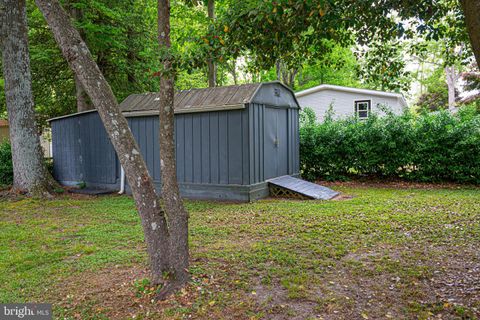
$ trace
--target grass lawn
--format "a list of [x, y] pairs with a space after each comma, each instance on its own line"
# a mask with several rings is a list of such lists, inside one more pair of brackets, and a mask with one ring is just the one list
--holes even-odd
[[62, 197], [49, 201], [26, 199], [0, 201], [0, 302], [53, 302], [56, 319], [361, 319], [477, 319], [480, 315], [480, 189], [404, 189], [345, 186], [336, 186], [344, 195], [342, 200], [324, 202], [312, 201], [265, 200], [248, 204], [230, 204], [210, 202], [187, 202], [191, 216], [191, 284], [170, 300], [159, 303], [152, 303], [153, 288], [149, 286], [145, 251], [140, 223], [131, 198], [123, 196], [85, 197]]

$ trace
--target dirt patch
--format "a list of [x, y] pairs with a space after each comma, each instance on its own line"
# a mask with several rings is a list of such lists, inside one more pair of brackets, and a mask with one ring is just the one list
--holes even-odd
[[25, 196], [19, 193], [14, 192], [9, 188], [3, 188], [5, 189], [0, 189], [0, 201], [17, 201], [21, 200], [25, 198]]
[[254, 291], [257, 302], [266, 313], [265, 319], [278, 320], [298, 320], [307, 319], [315, 314], [315, 309], [318, 303], [314, 300], [302, 299], [292, 299], [288, 298], [288, 292], [278, 283], [273, 284], [266, 286], [260, 284], [261, 279], [258, 279], [259, 284], [254, 287]]
[[426, 301], [426, 303], [434, 304], [436, 302], [440, 301], [444, 303], [446, 307], [450, 307], [462, 309], [470, 309], [476, 317], [480, 317], [480, 253], [476, 248], [460, 249], [453, 251], [448, 248], [441, 248], [440, 250], [445, 254], [440, 254], [438, 258], [429, 262], [429, 264], [433, 270], [432, 277], [424, 280], [423, 282], [434, 295], [436, 301]]
[[54, 303], [63, 309], [73, 312], [72, 316], [76, 319], [81, 319], [82, 315], [80, 310], [85, 305], [94, 305], [97, 312], [106, 314], [112, 319], [121, 319], [129, 316], [131, 317], [137, 314], [139, 309], [143, 308], [145, 302], [135, 296], [134, 287], [135, 282], [148, 276], [147, 270], [138, 266], [129, 268], [112, 268], [106, 269], [93, 273], [84, 273], [77, 276], [73, 276], [65, 281], [55, 290], [59, 299]]
[[[355, 318], [382, 319], [388, 318], [401, 319], [408, 318], [415, 319], [422, 315], [429, 318], [450, 319], [456, 318], [475, 319], [480, 316], [480, 263], [477, 253], [471, 249], [465, 249], [460, 252], [452, 252], [447, 248], [428, 248], [425, 252], [417, 251], [412, 253], [389, 247], [386, 252], [367, 252], [347, 255], [339, 263], [332, 273], [324, 278], [322, 292], [328, 297], [323, 307], [325, 314], [324, 319], [351, 319]], [[339, 314], [334, 314], [335, 309], [340, 309]], [[410, 258], [405, 257], [412, 254]]]
[[[149, 273], [147, 268], [137, 265], [129, 267], [113, 267], [95, 272], [86, 272], [69, 278], [55, 288], [55, 297], [51, 297], [48, 301], [53, 301], [54, 305], [62, 314], [63, 318], [84, 319], [84, 315], [97, 315], [99, 319], [180, 319], [184, 318], [201, 319], [250, 319], [245, 310], [255, 310], [254, 302], [244, 290], [239, 290], [238, 285], [232, 285], [233, 276], [228, 276], [226, 280], [216, 275], [208, 274], [195, 275], [186, 287], [165, 301], [155, 302], [154, 298], [157, 288], [150, 286], [148, 281]], [[220, 274], [228, 274], [232, 270], [226, 265], [222, 265], [217, 267]], [[222, 301], [221, 297], [227, 293], [229, 297], [229, 302]]]
[[343, 201], [353, 199], [354, 197], [355, 196], [351, 195], [341, 193], [335, 197], [330, 200], [335, 201]]
[[[72, 188], [68, 187], [63, 187], [65, 192], [59, 193], [54, 193], [48, 197], [49, 200], [64, 199], [86, 200], [96, 197], [94, 196], [88, 195], [75, 193], [71, 193], [68, 191]], [[0, 201], [19, 201], [31, 198], [21, 193], [13, 192], [10, 188], [6, 189], [0, 190]], [[115, 194], [110, 194], [110, 197], [117, 195]]]
[[76, 319], [83, 319], [84, 313], [101, 315], [109, 319], [131, 319], [138, 318], [142, 319], [163, 318], [166, 310], [173, 306], [191, 306], [196, 299], [195, 290], [191, 284], [176, 295], [165, 301], [157, 302], [153, 299], [157, 288], [150, 286], [148, 281], [149, 273], [145, 267], [136, 265], [129, 267], [114, 267], [90, 273], [86, 272], [68, 279], [56, 288], [57, 301], [53, 304], [67, 315]]
[[85, 314], [99, 314], [108, 319], [175, 319], [179, 318], [210, 319], [259, 319], [251, 316], [255, 312], [262, 319], [282, 320], [319, 319], [476, 319], [480, 316], [480, 254], [474, 247], [436, 247], [415, 245], [407, 247], [399, 246], [382, 246], [350, 253], [335, 262], [321, 273], [310, 273], [299, 296], [294, 297], [279, 279], [272, 279], [265, 284], [262, 276], [251, 277], [246, 286], [228, 260], [199, 258], [192, 260], [193, 268], [203, 267], [209, 264], [215, 265], [211, 272], [195, 275], [187, 287], [169, 300], [162, 302], [153, 301], [154, 289], [143, 282], [149, 275], [146, 267], [138, 265], [127, 267], [112, 267], [95, 272], [87, 272], [71, 277], [55, 288], [55, 298], [49, 299], [69, 317], [82, 320]]
[[458, 189], [469, 188], [476, 189], [480, 188], [480, 186], [476, 185], [469, 185], [453, 183], [429, 183], [413, 182], [398, 180], [394, 180], [374, 178], [366, 178], [362, 179], [357, 179], [349, 181], [324, 181], [320, 180], [315, 183], [325, 186], [334, 188], [340, 186], [340, 187], [363, 188], [382, 188], [405, 189], [424, 189], [428, 190], [435, 189]]
[[472, 248], [465, 248], [454, 251], [450, 248], [426, 248], [424, 252], [418, 249], [410, 248], [412, 252], [405, 251], [406, 248], [383, 247], [376, 250], [348, 254], [323, 274], [311, 277], [311, 283], [305, 298], [289, 299], [287, 290], [278, 282], [263, 286], [260, 279], [255, 287], [257, 302], [265, 314], [264, 319], [282, 320], [289, 319], [426, 319], [478, 319], [480, 315], [480, 255]]

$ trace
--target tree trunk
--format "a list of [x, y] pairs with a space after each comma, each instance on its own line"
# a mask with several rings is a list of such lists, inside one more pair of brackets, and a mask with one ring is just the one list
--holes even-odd
[[480, 6], [480, 0], [461, 0], [461, 4], [464, 12], [465, 18], [466, 27], [469, 35], [470, 41], [476, 60], [478, 69], [480, 66]]
[[139, 148], [129, 128], [126, 120], [119, 109], [118, 104], [110, 87], [94, 61], [89, 50], [77, 31], [72, 25], [68, 16], [57, 0], [35, 0], [37, 5], [44, 16], [65, 58], [86, 91], [97, 110], [124, 170], [129, 184], [141, 219], [151, 265], [152, 281], [155, 285], [161, 283], [163, 279], [163, 272], [170, 270], [168, 243], [168, 233], [166, 219], [155, 192], [153, 181], [148, 172]]
[[137, 86], [137, 81], [135, 76], [134, 67], [135, 64], [137, 60], [137, 57], [132, 46], [131, 46], [126, 50], [128, 50], [126, 58], [127, 58], [128, 68], [126, 72], [127, 72], [127, 80], [129, 85], [133, 88]]
[[45, 166], [44, 160], [36, 123], [31, 78], [26, 9], [26, 0], [3, 0], [0, 4], [0, 27], [1, 31], [0, 46], [2, 50], [3, 64], [3, 72], [5, 83], [5, 92], [10, 131], [10, 139], [12, 150], [12, 155], [14, 178], [13, 191], [24, 193], [34, 196], [47, 196], [56, 184]]
[[232, 63], [230, 67], [230, 72], [233, 78], [234, 84], [237, 85], [238, 83], [236, 63], [236, 59], [235, 58], [232, 62]]
[[135, 64], [137, 63], [138, 57], [136, 52], [135, 41], [135, 31], [130, 24], [127, 27], [127, 43], [126, 41], [127, 48], [127, 52], [126, 56], [127, 66], [128, 66], [126, 70], [127, 76], [127, 80], [130, 87], [133, 88], [137, 87], [137, 82], [135, 74]]
[[282, 67], [281, 60], [277, 60], [275, 64], [276, 72], [276, 79], [277, 81], [281, 81], [282, 80], [281, 76], [282, 72]]
[[95, 108], [89, 103], [88, 96], [85, 91], [80, 81], [76, 75], [74, 75], [75, 84], [76, 96], [77, 108], [77, 112], [81, 112], [91, 110]]
[[293, 90], [294, 89], [295, 81], [296, 76], [298, 71], [297, 69], [287, 70], [289, 69], [283, 69], [282, 72], [282, 82], [286, 85]]
[[[209, 87], [215, 87], [217, 82], [217, 70], [216, 65], [211, 58], [207, 61], [208, 73], [208, 79]], [[207, 6], [208, 16], [211, 21], [211, 23], [213, 23], [215, 19], [215, 5], [214, 0], [208, 0]]]
[[[88, 100], [88, 96], [85, 91], [80, 81], [76, 75], [74, 75], [75, 87], [76, 92], [77, 112], [81, 112], [90, 110], [95, 109]], [[83, 18], [83, 12], [79, 9], [71, 6], [70, 11], [71, 16], [74, 20], [79, 21]], [[80, 36], [84, 41], [85, 37], [83, 32], [79, 31]]]
[[455, 112], [456, 110], [456, 105], [455, 88], [457, 77], [456, 71], [454, 66], [447, 66], [446, 68], [445, 66], [446, 81], [448, 89], [448, 108], [451, 112]]
[[175, 290], [185, 285], [189, 278], [188, 268], [189, 264], [188, 231], [188, 213], [184, 207], [183, 202], [179, 190], [176, 173], [176, 167], [174, 133], [174, 72], [170, 55], [166, 54], [171, 47], [170, 36], [170, 0], [158, 0], [158, 42], [163, 54], [161, 56], [162, 72], [160, 76], [159, 124], [160, 159], [161, 167], [162, 189], [161, 191], [165, 210], [168, 219], [171, 269], [169, 272], [170, 277], [169, 282], [156, 297], [162, 300]]

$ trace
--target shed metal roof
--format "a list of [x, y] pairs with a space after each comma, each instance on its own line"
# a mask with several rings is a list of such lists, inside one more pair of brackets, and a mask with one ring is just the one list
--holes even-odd
[[[257, 95], [261, 88], [267, 86], [278, 86], [282, 87], [292, 95], [289, 104], [299, 105], [292, 90], [278, 81], [264, 83], [246, 84], [210, 88], [177, 91], [174, 98], [174, 105], [175, 113], [185, 113], [215, 111], [238, 109], [243, 109], [247, 103], [259, 102], [262, 98]], [[139, 94], [132, 94], [119, 104], [119, 108], [125, 116], [137, 116], [150, 115], [158, 113], [159, 103], [159, 93], [143, 93]], [[95, 111], [96, 109], [54, 118], [47, 120], [51, 121]]]
[[[230, 109], [235, 108], [243, 108], [245, 104], [250, 102], [262, 84], [245, 84], [241, 85], [200, 89], [195, 89], [178, 91], [175, 95], [174, 102], [175, 113], [184, 113], [195, 112]], [[119, 106], [122, 112], [137, 112], [158, 110], [159, 93], [144, 93], [140, 94], [133, 94], [127, 97]]]

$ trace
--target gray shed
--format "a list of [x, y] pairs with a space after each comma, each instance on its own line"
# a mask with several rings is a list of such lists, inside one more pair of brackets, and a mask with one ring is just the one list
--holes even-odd
[[[289, 88], [278, 82], [264, 83], [181, 91], [175, 95], [175, 126], [177, 173], [182, 195], [188, 198], [250, 201], [267, 196], [269, 192], [267, 180], [286, 175], [295, 176], [299, 175], [299, 106], [294, 94]], [[54, 176], [62, 185], [75, 185], [81, 182], [92, 188], [120, 189], [121, 167], [96, 110], [51, 119], [53, 146]], [[119, 105], [126, 118], [159, 191], [161, 180], [159, 158], [158, 127], [158, 95], [154, 93], [130, 95]]]

